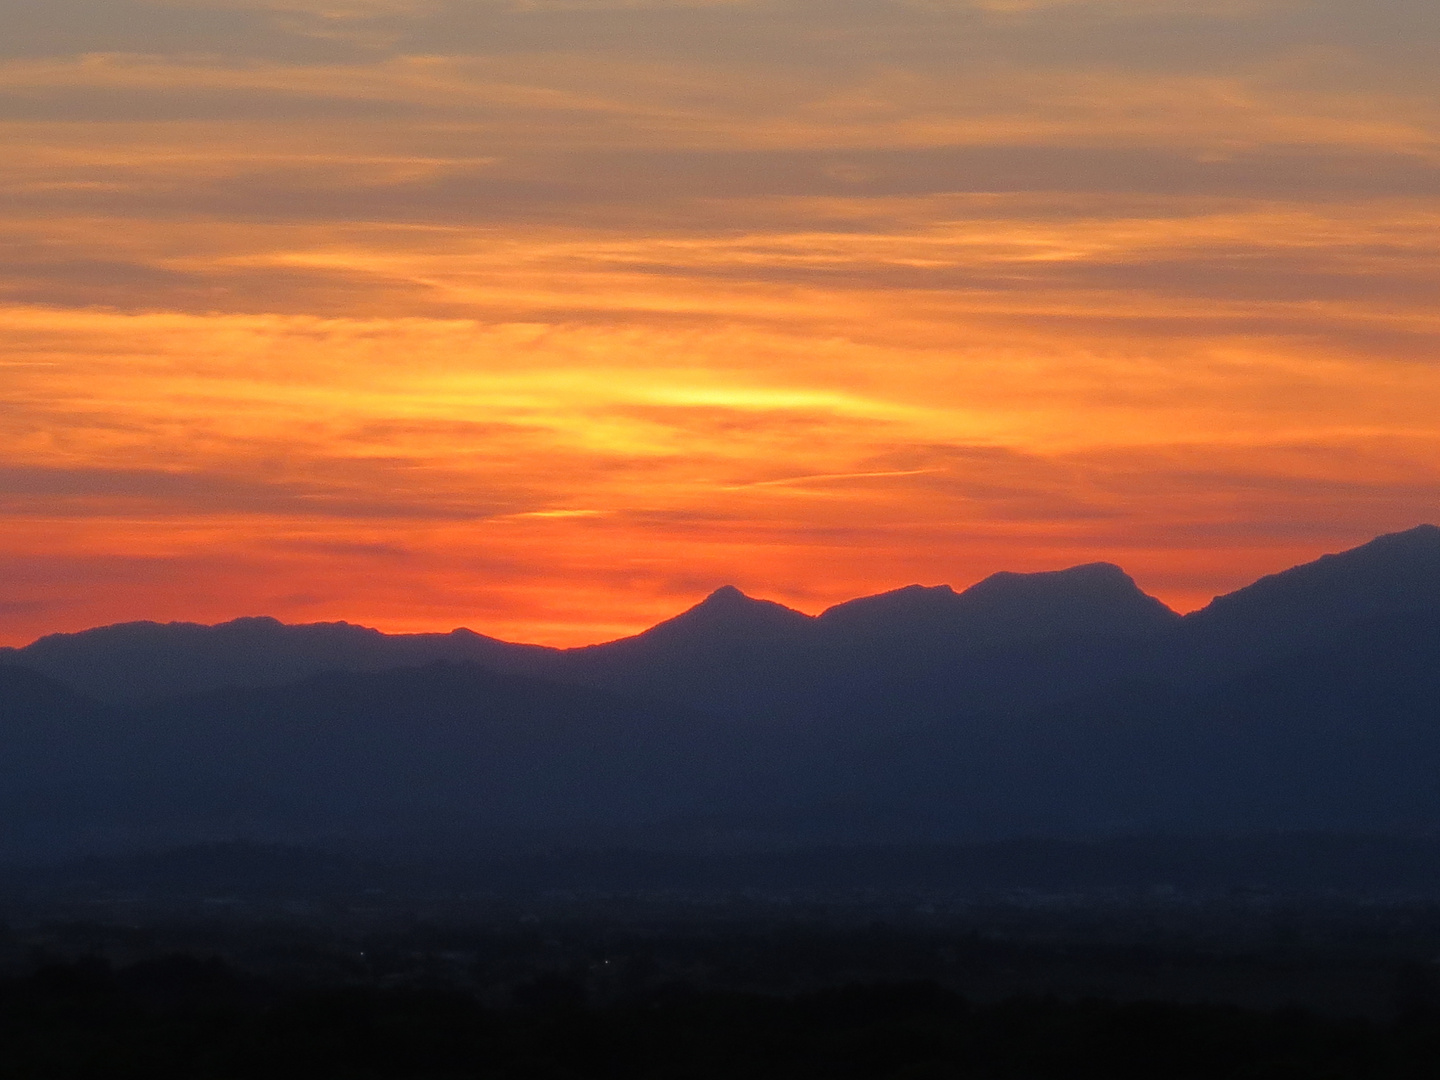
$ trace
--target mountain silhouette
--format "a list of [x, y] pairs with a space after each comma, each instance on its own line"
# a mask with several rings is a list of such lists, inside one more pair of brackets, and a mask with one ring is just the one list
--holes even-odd
[[1171, 678], [1201, 682], [1222, 678], [1237, 668], [1334, 643], [1362, 620], [1394, 614], [1440, 609], [1440, 528], [1427, 524], [1402, 532], [1383, 535], [1356, 548], [1319, 559], [1261, 579], [1183, 617], [1175, 635], [1152, 654], [1153, 671], [1166, 671]]
[[89, 712], [95, 705], [59, 681], [24, 667], [0, 666], [0, 725], [9, 730], [20, 724], [57, 721], [64, 717]]
[[467, 845], [550, 839], [613, 841], [638, 822], [653, 836], [677, 815], [690, 815], [709, 796], [707, 760], [727, 757], [718, 744], [739, 734], [732, 725], [598, 691], [491, 671], [474, 664], [437, 664], [378, 672], [327, 672], [287, 686], [208, 691], [125, 708], [105, 707], [48, 693], [46, 715], [33, 715], [25, 727], [6, 722], [0, 774], [0, 850], [122, 849], [161, 838], [184, 843], [248, 835], [296, 841], [351, 838], [400, 845], [417, 840], [433, 846], [461, 836]]
[[819, 721], [862, 715], [944, 715], [966, 702], [994, 698], [1019, 675], [1032, 692], [1060, 693], [1093, 667], [1096, 652], [1113, 653], [1113, 639], [1138, 637], [1178, 622], [1180, 617], [1141, 590], [1117, 566], [1094, 564], [1061, 571], [1032, 574], [997, 574], [958, 594], [948, 586], [912, 586], [838, 605], [813, 618], [779, 605], [750, 598], [732, 587], [721, 588], [696, 607], [636, 637], [547, 657], [541, 670], [554, 677], [614, 688], [729, 714], [807, 716]]
[[684, 613], [630, 638], [570, 651], [509, 644], [471, 633], [391, 636], [343, 623], [288, 627], [271, 619], [245, 619], [217, 626], [130, 624], [47, 638], [7, 654], [0, 668], [0, 851], [110, 850], [241, 837], [294, 843], [330, 836], [373, 845], [637, 844], [694, 846], [954, 842], [1035, 835], [1097, 837], [1164, 831], [1209, 834], [1305, 829], [1406, 833], [1440, 826], [1440, 528], [1423, 526], [1263, 579], [1181, 619], [1144, 593], [1117, 567], [1099, 563], [1043, 574], [997, 574], [966, 590], [913, 586], [839, 605], [815, 617], [723, 587]]
[[[877, 710], [945, 712], [967, 698], [1001, 696], [1017, 664], [1038, 669], [1025, 685], [1046, 695], [1076, 688], [1109, 638], [1140, 636], [1179, 619], [1115, 566], [1094, 564], [1055, 572], [995, 575], [958, 594], [948, 587], [911, 587], [835, 606], [816, 618], [725, 585], [685, 612], [630, 638], [569, 650], [511, 644], [461, 629], [448, 634], [387, 635], [345, 622], [287, 626], [271, 618], [245, 618], [211, 627], [185, 623], [131, 623], [45, 637], [24, 648], [0, 651], [0, 663], [23, 664], [107, 702], [130, 703], [223, 687], [276, 686], [325, 671], [373, 671], [445, 660], [602, 688], [726, 714], [758, 715], [800, 711], [815, 717]], [[1014, 661], [1000, 654], [1009, 647], [1020, 654]]]
[[514, 645], [461, 629], [445, 634], [390, 635], [344, 622], [288, 626], [270, 617], [247, 617], [212, 626], [189, 623], [134, 622], [44, 637], [21, 649], [0, 650], [0, 663], [17, 664], [48, 675], [97, 698], [122, 704], [230, 686], [279, 686], [324, 671], [373, 671], [443, 660], [505, 666], [540, 648]]
[[598, 645], [563, 651], [533, 661], [529, 670], [560, 679], [673, 702], [722, 714], [752, 714], [783, 698], [795, 675], [805, 669], [804, 656], [810, 642], [814, 618], [776, 603], [750, 598], [734, 586], [723, 586], [690, 609], [635, 636]]
[[1407, 531], [1384, 535], [1356, 548], [1265, 577], [1244, 588], [1215, 599], [1209, 606], [1187, 617], [1188, 623], [1207, 632], [1248, 639], [1282, 637], [1291, 640], [1321, 640], [1356, 620], [1387, 614], [1440, 607], [1440, 526], [1423, 525]]
[[571, 657], [624, 656], [634, 662], [654, 662], [707, 652], [746, 653], [757, 648], [794, 645], [806, 641], [814, 621], [812, 617], [774, 602], [751, 598], [733, 586], [723, 586], [692, 608], [635, 636], [599, 645], [569, 650]]
[[630, 640], [664, 644], [669, 647], [709, 647], [718, 640], [740, 641], [756, 638], [788, 638], [804, 632], [813, 621], [811, 617], [777, 603], [751, 598], [734, 586], [726, 585], [717, 589], [701, 602], [685, 612], [650, 629]]
[[1180, 617], [1158, 600], [1142, 592], [1130, 577], [1114, 564], [1093, 563], [1059, 571], [1027, 574], [1000, 572], [957, 594], [948, 586], [913, 586], [831, 607], [818, 618], [823, 630], [879, 637], [911, 638], [929, 635], [959, 636], [977, 642], [1035, 640], [1070, 635], [1129, 635], [1147, 632], [1178, 622]]
[[[1007, 726], [1007, 743], [989, 779], [993, 789], [1019, 793], [1036, 830], [1084, 820], [1097, 832], [1153, 831], [1218, 832], [1325, 830], [1366, 833], [1435, 831], [1440, 818], [1440, 666], [1440, 610], [1383, 615], [1351, 623], [1328, 644], [1260, 662], [1240, 673], [1189, 691], [1161, 683], [1132, 683], [1047, 707]], [[955, 753], [974, 754], [974, 744], [956, 747]]]

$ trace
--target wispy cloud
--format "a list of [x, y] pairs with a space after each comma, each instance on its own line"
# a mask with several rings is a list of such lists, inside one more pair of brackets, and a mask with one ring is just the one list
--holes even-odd
[[989, 572], [1112, 558], [1181, 608], [1300, 558], [1434, 515], [1439, 456], [1440, 117], [1432, 56], [1440, 34], [1433, 4], [1328, 0], [756, 0], [747, 3], [505, 0], [54, 0], [22, 10], [0, 48], [0, 568], [0, 633], [11, 639], [125, 617], [223, 618], [246, 611], [444, 629], [463, 623], [510, 636], [576, 643], [639, 628], [726, 579], [808, 608], [916, 580], [965, 584]]

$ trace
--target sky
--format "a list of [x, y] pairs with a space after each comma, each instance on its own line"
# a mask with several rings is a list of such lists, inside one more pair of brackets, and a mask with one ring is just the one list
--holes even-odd
[[1404, 0], [0, 0], [0, 644], [129, 619], [214, 621], [265, 613], [293, 623], [343, 619], [397, 632], [470, 628], [512, 640], [577, 645], [641, 630], [727, 583], [807, 611], [914, 582], [962, 587], [998, 570], [1033, 571], [1111, 560], [1179, 611], [1280, 569], [1440, 515], [1440, 3]]

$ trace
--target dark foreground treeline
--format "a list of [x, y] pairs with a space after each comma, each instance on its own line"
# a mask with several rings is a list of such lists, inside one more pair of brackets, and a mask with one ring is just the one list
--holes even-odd
[[1440, 1068], [1440, 1024], [1422, 1007], [1389, 1022], [1327, 1018], [1301, 1011], [1249, 1011], [1231, 1006], [1026, 998], [977, 1004], [931, 982], [850, 985], [784, 997], [673, 988], [625, 1003], [587, 1004], [577, 985], [559, 977], [537, 978], [500, 1009], [456, 989], [288, 988], [247, 976], [219, 961], [169, 956], [116, 969], [100, 959], [48, 965], [0, 985], [0, 1074], [8, 1078], [346, 1078], [685, 1078], [906, 1078], [1062, 1078], [1096, 1075], [1121, 1078], [1432, 1078]]

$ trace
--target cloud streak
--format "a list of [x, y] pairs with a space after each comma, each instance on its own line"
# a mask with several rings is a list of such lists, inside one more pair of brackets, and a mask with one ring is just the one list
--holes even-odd
[[1439, 479], [1440, 124], [1432, 56], [1440, 34], [1432, 5], [1386, 0], [1360, 14], [1353, 3], [774, 1], [747, 3], [54, 0], [19, 4], [0, 57], [0, 545], [0, 636], [10, 641], [120, 618], [344, 617], [397, 629], [476, 629], [572, 644], [638, 629], [726, 580], [811, 610], [865, 591], [1111, 558], [1179, 608], [1324, 550], [1434, 516]]

